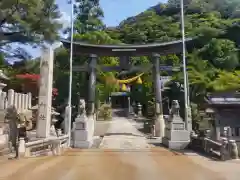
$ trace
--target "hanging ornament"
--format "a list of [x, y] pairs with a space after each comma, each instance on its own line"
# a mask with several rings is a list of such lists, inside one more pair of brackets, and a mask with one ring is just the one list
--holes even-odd
[[138, 84], [142, 84], [141, 76], [140, 78], [139, 76], [136, 82]]
[[127, 88], [125, 84], [122, 84], [122, 89], [121, 87], [122, 91], [127, 91]]

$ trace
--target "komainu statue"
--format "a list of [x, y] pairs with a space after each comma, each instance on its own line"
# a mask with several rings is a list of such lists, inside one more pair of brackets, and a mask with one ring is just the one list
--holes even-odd
[[179, 104], [178, 100], [173, 100], [172, 102], [171, 111], [171, 115], [174, 115], [179, 116], [180, 105]]
[[85, 116], [86, 114], [86, 104], [84, 99], [80, 99], [79, 101], [78, 110], [78, 116]]

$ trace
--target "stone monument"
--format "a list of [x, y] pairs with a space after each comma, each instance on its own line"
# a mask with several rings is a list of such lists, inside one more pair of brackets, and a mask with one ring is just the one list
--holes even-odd
[[43, 48], [40, 67], [40, 85], [38, 103], [38, 108], [37, 129], [37, 137], [40, 138], [45, 138], [49, 137], [50, 133], [51, 119], [52, 97], [52, 93], [53, 75], [53, 67], [54, 51], [50, 48]]
[[78, 148], [89, 148], [91, 147], [93, 143], [94, 127], [94, 121], [86, 116], [85, 101], [82, 99], [80, 99], [78, 109], [78, 114], [73, 125], [73, 135], [72, 133], [73, 141], [73, 147]]
[[190, 141], [190, 132], [185, 129], [185, 123], [181, 117], [180, 118], [179, 111], [180, 107], [178, 102], [177, 100], [173, 100], [169, 119], [167, 123], [166, 122], [165, 132], [165, 136], [161, 142], [169, 148], [175, 150], [181, 150], [185, 148], [186, 148]]

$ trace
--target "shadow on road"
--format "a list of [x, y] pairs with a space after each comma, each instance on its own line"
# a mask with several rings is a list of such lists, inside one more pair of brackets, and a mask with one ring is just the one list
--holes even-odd
[[160, 147], [165, 149], [171, 152], [175, 155], [177, 156], [181, 155], [186, 156], [201, 156], [206, 158], [210, 161], [222, 161], [216, 157], [212, 156], [209, 155], [202, 152], [195, 151], [189, 148], [188, 148], [181, 150], [174, 150], [170, 149], [161, 143], [148, 143], [151, 144], [156, 147]]
[[113, 111], [112, 116], [115, 117], [128, 117], [128, 114], [126, 109], [113, 109]]
[[131, 133], [105, 133], [104, 136], [108, 136], [117, 135], [132, 136], [141, 137], [145, 137], [143, 135], [139, 135]]

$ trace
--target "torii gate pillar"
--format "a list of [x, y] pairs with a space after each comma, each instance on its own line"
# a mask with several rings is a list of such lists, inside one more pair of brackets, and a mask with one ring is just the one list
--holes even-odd
[[93, 54], [90, 55], [89, 72], [90, 72], [89, 77], [89, 85], [88, 89], [89, 87], [88, 102], [88, 113], [86, 113], [90, 116], [94, 115], [95, 111], [95, 93], [96, 89], [95, 91], [96, 85], [96, 71], [97, 59], [97, 55]]
[[155, 53], [152, 55], [153, 59], [153, 80], [154, 84], [155, 102], [155, 116], [156, 114], [155, 121], [155, 136], [158, 137], [163, 138], [165, 134], [165, 121], [163, 117], [162, 97], [162, 92], [160, 80], [160, 69], [159, 71], [160, 64], [159, 60], [160, 56], [159, 54]]

